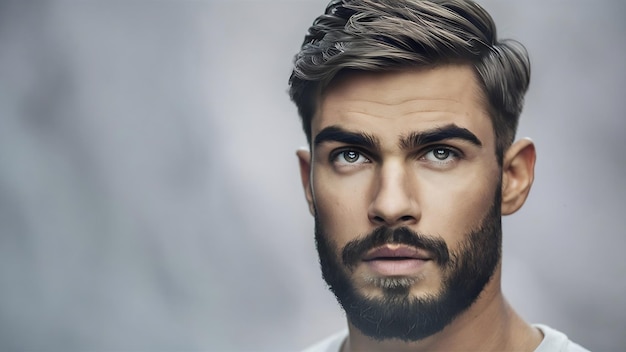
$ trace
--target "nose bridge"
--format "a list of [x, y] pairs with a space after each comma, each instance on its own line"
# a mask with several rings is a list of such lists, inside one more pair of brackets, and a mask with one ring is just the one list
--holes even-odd
[[416, 187], [406, 166], [401, 160], [392, 160], [380, 165], [378, 173], [378, 178], [369, 211], [369, 216], [370, 220], [378, 225], [384, 224], [388, 226], [393, 226], [402, 224], [407, 225], [417, 222], [419, 218], [419, 210], [416, 197]]

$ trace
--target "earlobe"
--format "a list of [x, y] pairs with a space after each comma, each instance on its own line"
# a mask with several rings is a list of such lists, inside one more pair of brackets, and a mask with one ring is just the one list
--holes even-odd
[[304, 190], [306, 199], [309, 206], [310, 213], [315, 216], [315, 211], [313, 199], [313, 195], [311, 183], [311, 154], [309, 150], [305, 148], [302, 148], [297, 150], [296, 154], [299, 160], [299, 165], [302, 185]]
[[514, 143], [507, 151], [504, 156], [502, 172], [503, 172], [502, 187], [502, 200], [501, 209], [503, 215], [508, 215], [517, 211], [524, 203], [530, 191], [534, 178], [534, 169], [536, 157], [536, 153], [534, 144], [529, 138], [524, 138]]

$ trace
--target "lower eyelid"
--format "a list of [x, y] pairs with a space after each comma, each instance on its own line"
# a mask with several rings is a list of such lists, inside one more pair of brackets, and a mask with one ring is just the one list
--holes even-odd
[[[445, 166], [449, 164], [457, 162], [463, 158], [463, 154], [457, 150], [453, 148], [445, 146], [433, 146], [433, 147], [426, 149], [421, 155], [418, 160], [427, 163], [438, 165]], [[429, 159], [428, 155], [432, 153], [437, 149], [444, 149], [450, 153], [447, 160], [429, 160], [432, 159], [437, 159], [432, 155]]]

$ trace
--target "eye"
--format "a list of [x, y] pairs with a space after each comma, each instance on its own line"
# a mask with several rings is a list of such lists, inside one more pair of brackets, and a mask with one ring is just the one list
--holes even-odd
[[432, 148], [425, 153], [423, 157], [426, 161], [438, 163], [443, 163], [445, 164], [454, 161], [460, 158], [460, 153], [453, 149], [448, 147], [441, 146], [437, 146]]
[[451, 152], [450, 150], [442, 148], [436, 148], [438, 149], [433, 149], [431, 152], [434, 157], [439, 160], [445, 160], [450, 156]]
[[347, 149], [349, 150], [343, 150], [333, 154], [332, 159], [333, 162], [338, 165], [350, 165], [361, 164], [370, 162], [370, 160], [358, 151], [354, 150]]

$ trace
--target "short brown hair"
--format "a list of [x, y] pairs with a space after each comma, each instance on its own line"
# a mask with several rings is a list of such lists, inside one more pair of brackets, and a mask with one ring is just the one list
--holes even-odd
[[523, 45], [513, 40], [497, 40], [495, 22], [482, 7], [472, 1], [454, 0], [332, 0], [324, 13], [314, 21], [305, 38], [300, 51], [294, 58], [294, 68], [289, 81], [291, 98], [297, 106], [309, 145], [311, 144], [311, 121], [316, 112], [318, 100], [333, 79], [344, 70], [369, 71], [387, 71], [413, 67], [438, 65], [448, 63], [466, 63], [472, 65], [485, 96], [496, 137], [496, 152], [500, 162], [504, 152], [513, 142], [526, 91], [530, 81], [530, 61]]

